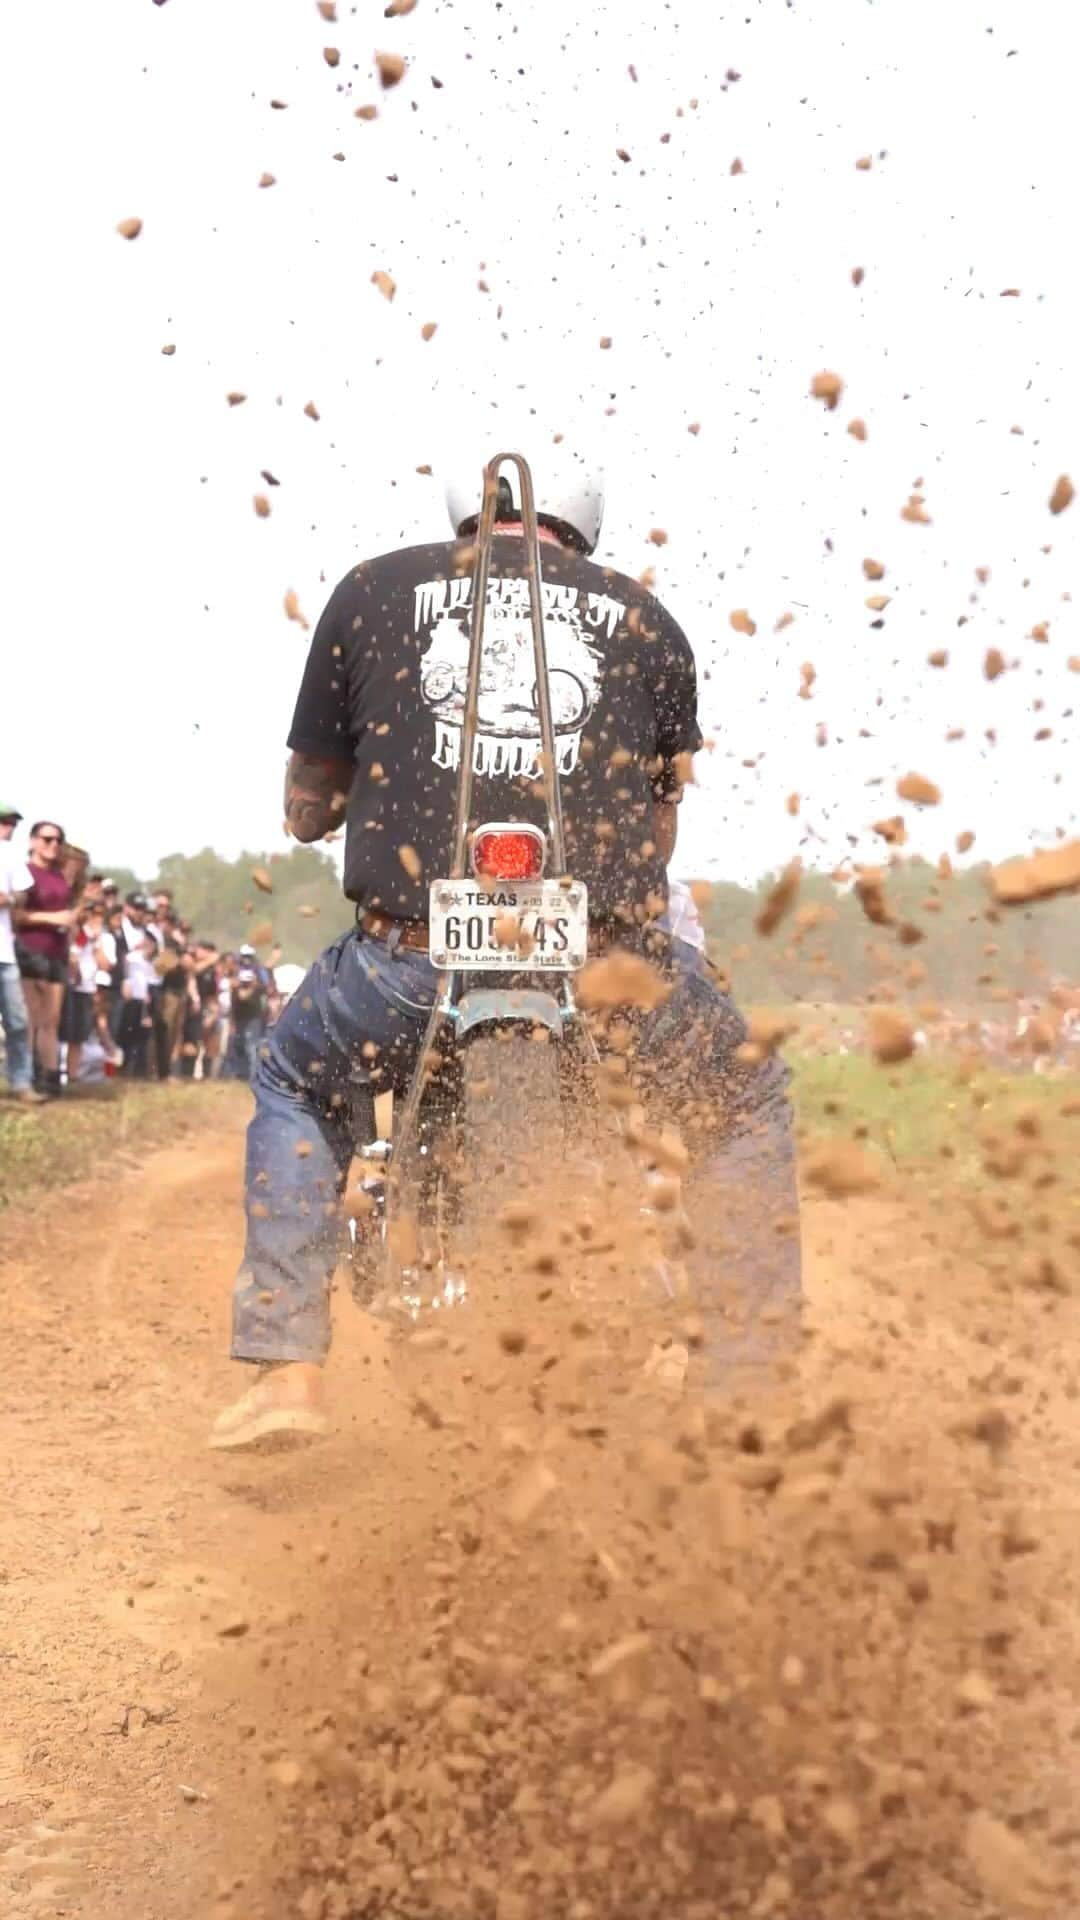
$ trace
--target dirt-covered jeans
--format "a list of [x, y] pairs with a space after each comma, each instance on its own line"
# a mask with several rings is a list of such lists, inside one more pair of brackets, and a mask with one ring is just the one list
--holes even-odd
[[[355, 1092], [404, 1092], [415, 1064], [439, 977], [425, 955], [351, 931], [335, 942], [315, 963], [264, 1042], [253, 1081], [256, 1109], [248, 1130], [246, 1164], [247, 1239], [234, 1294], [232, 1357], [253, 1362], [324, 1361], [330, 1342], [330, 1286], [340, 1249], [340, 1197], [354, 1149]], [[635, 1059], [664, 1092], [676, 1115], [681, 1097], [716, 1111], [715, 1134], [698, 1160], [691, 1187], [708, 1208], [715, 1201], [722, 1212], [723, 1252], [705, 1245], [693, 1277], [697, 1309], [709, 1328], [708, 1346], [718, 1365], [731, 1356], [754, 1360], [753, 1325], [765, 1304], [795, 1315], [801, 1290], [794, 1145], [785, 1069], [774, 1059], [753, 1067], [736, 1058], [747, 1034], [742, 1018], [689, 948], [671, 940], [666, 961], [673, 992], [642, 1021]], [[736, 1319], [751, 1330], [732, 1340], [730, 1322], [737, 1295]]]

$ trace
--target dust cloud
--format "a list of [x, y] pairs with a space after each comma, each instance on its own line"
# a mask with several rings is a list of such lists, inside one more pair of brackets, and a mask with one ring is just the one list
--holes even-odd
[[[474, 1302], [445, 1327], [381, 1341], [356, 1391], [382, 1371], [394, 1445], [383, 1538], [374, 1546], [364, 1527], [372, 1401], [358, 1410], [351, 1449], [335, 1457], [334, 1513], [296, 1543], [287, 1602], [279, 1591], [229, 1670], [246, 1716], [230, 1803], [237, 1809], [212, 1920], [358, 1920], [358, 1916], [483, 1916], [485, 1920], [762, 1916], [1066, 1914], [1075, 1895], [1076, 1557], [1056, 1509], [1074, 1453], [1076, 1304], [1023, 1261], [1023, 1237], [989, 1243], [968, 1195], [922, 1170], [915, 1176], [825, 1186], [807, 1205], [808, 1299], [801, 1329], [787, 1329], [768, 1366], [706, 1394], [699, 1380], [701, 1323], [686, 1298], [661, 1307], [641, 1289], [639, 1231], [617, 1182], [584, 1203], [565, 1185], [546, 1206], [510, 1208], [478, 1254]], [[1072, 1203], [1049, 1185], [1030, 1233], [1060, 1234]], [[685, 1386], [667, 1392], [655, 1359], [680, 1348], [691, 1355]]]

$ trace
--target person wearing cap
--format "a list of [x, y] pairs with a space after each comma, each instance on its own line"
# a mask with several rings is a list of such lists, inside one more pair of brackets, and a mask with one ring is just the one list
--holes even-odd
[[131, 938], [133, 943], [141, 936], [151, 909], [151, 902], [146, 894], [137, 889], [124, 895], [125, 921], [125, 931]]
[[680, 798], [702, 742], [693, 649], [676, 620], [639, 580], [592, 560], [602, 525], [603, 487], [590, 461], [570, 445], [552, 454], [549, 435], [537, 448], [536, 491], [549, 667], [543, 719], [527, 619], [532, 558], [524, 537], [525, 483], [485, 469], [485, 515], [496, 523], [479, 578], [487, 580], [483, 671], [470, 658], [481, 462], [468, 460], [446, 491], [453, 540], [410, 546], [349, 567], [314, 631], [288, 740], [285, 811], [289, 832], [307, 845], [346, 826], [344, 890], [356, 907], [356, 924], [321, 955], [261, 1049], [246, 1159], [247, 1239], [234, 1293], [233, 1358], [259, 1373], [213, 1426], [214, 1448], [249, 1447], [328, 1430], [321, 1376], [331, 1337], [331, 1288], [341, 1248], [339, 1204], [355, 1149], [354, 1101], [387, 1090], [404, 1097], [420, 1060], [431, 1010], [446, 985], [430, 954], [429, 881], [453, 870], [461, 755], [472, 752], [474, 821], [514, 821], [540, 831], [550, 825], [544, 778], [548, 725], [555, 737], [568, 871], [586, 887], [593, 946], [629, 954], [663, 983], [632, 1033], [633, 1066], [671, 1121], [683, 1106], [693, 1114], [695, 1192], [712, 1217], [722, 1212], [725, 1252], [719, 1264], [708, 1246], [693, 1248], [702, 1366], [711, 1391], [744, 1365], [757, 1368], [799, 1337], [800, 1267], [793, 1116], [782, 1062], [746, 1044], [747, 1024], [718, 982], [698, 969], [698, 949], [655, 925], [666, 906]]
[[57, 822], [42, 819], [31, 826], [29, 870], [33, 881], [24, 901], [14, 909], [15, 945], [30, 1028], [33, 1055], [45, 1095], [55, 1098], [60, 1096], [59, 1028], [68, 974], [69, 935], [74, 919], [74, 890], [63, 872], [62, 859], [66, 836]]
[[125, 911], [122, 922], [123, 964], [122, 1001], [116, 1036], [123, 1053], [122, 1070], [125, 1076], [146, 1079], [149, 1074], [149, 1050], [152, 1034], [151, 989], [156, 980], [154, 965], [156, 945], [148, 930], [148, 919], [152, 906], [147, 896], [136, 890], [125, 895]]
[[15, 827], [23, 817], [16, 807], [0, 805], [0, 1025], [4, 1033], [7, 1075], [11, 1093], [23, 1105], [39, 1104], [45, 1098], [34, 1090], [29, 1023], [15, 951], [12, 908], [22, 903], [32, 887], [32, 876], [26, 863], [11, 845]]
[[254, 947], [247, 943], [239, 948], [239, 964], [232, 985], [231, 1013], [232, 1031], [226, 1077], [253, 1080], [258, 1063], [259, 1049], [265, 1034], [267, 1005], [267, 978], [257, 959]]

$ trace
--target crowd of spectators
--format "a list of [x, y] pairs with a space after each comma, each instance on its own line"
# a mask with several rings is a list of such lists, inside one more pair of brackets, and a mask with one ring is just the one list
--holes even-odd
[[0, 1016], [10, 1093], [23, 1104], [37, 1105], [82, 1080], [121, 1076], [146, 1080], [228, 1078], [251, 1080], [264, 1034], [279, 1012], [283, 1000], [273, 977], [248, 944], [228, 953], [195, 931], [176, 906], [170, 888], [122, 893], [110, 876], [89, 870], [85, 856], [69, 847], [61, 825], [44, 819], [31, 825], [25, 855], [16, 849], [13, 838], [23, 816], [15, 807], [0, 805]]

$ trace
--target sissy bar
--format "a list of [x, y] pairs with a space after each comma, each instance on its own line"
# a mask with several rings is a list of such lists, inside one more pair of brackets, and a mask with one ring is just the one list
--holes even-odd
[[[460, 880], [466, 877], [474, 782], [474, 765], [488, 585], [502, 467], [512, 463], [519, 477], [536, 685], [544, 793], [548, 823], [549, 870], [553, 878], [566, 879], [565, 840], [549, 682], [543, 608], [539, 533], [531, 471], [522, 454], [502, 453], [493, 457], [484, 468], [482, 504], [474, 546], [468, 670], [452, 837], [450, 880]], [[463, 973], [457, 969], [447, 972], [433, 1005], [400, 1120], [395, 1126], [389, 1193], [392, 1203], [402, 1204], [404, 1183], [414, 1174], [409, 1161], [417, 1134], [417, 1120], [426, 1083], [444, 1026], [453, 1026]], [[572, 1004], [569, 988], [563, 987], [563, 998], [568, 1010]]]

